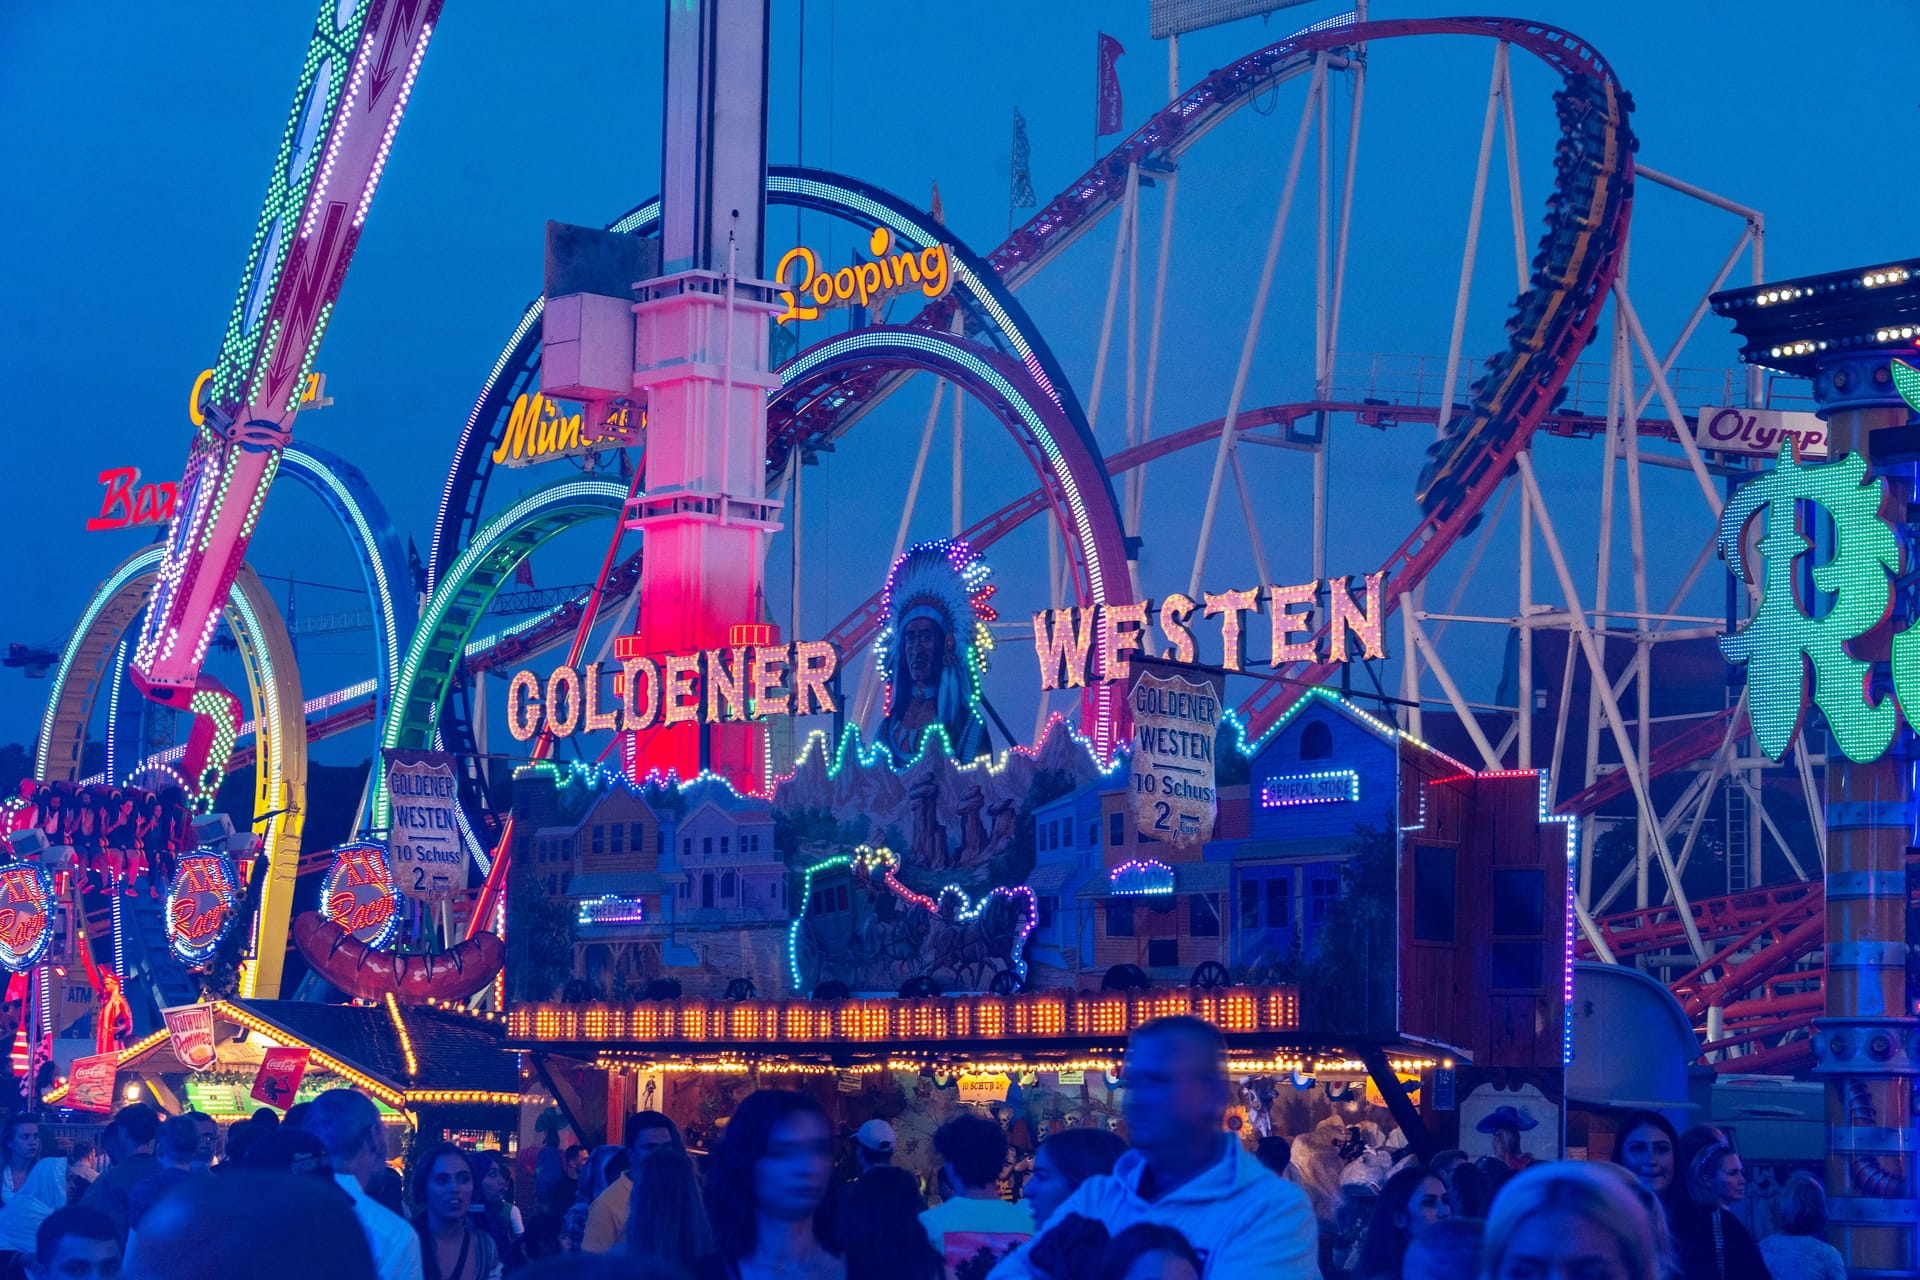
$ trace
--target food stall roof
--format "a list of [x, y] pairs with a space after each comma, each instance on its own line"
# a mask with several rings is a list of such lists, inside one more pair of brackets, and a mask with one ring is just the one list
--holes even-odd
[[[498, 1018], [446, 1004], [402, 1006], [391, 999], [380, 1005], [333, 1005], [302, 1001], [229, 1000], [212, 1002], [220, 1061], [236, 1067], [259, 1061], [261, 1038], [285, 1047], [311, 1049], [314, 1068], [331, 1072], [395, 1108], [444, 1103], [518, 1104], [521, 1089], [516, 1059], [503, 1045], [503, 1025]], [[169, 1036], [162, 1030], [122, 1050], [120, 1068], [159, 1074], [190, 1074], [173, 1051]], [[64, 1081], [44, 1097], [55, 1105], [66, 1095]]]

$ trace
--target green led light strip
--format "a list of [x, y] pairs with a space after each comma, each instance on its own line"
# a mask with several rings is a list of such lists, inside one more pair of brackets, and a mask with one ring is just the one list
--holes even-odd
[[[1850, 759], [1864, 763], [1879, 758], [1890, 745], [1900, 718], [1893, 700], [1868, 701], [1871, 663], [1851, 655], [1848, 644], [1884, 622], [1893, 603], [1890, 576], [1900, 570], [1900, 548], [1882, 512], [1885, 481], [1867, 478], [1866, 459], [1857, 453], [1820, 466], [1795, 463], [1790, 444], [1783, 444], [1775, 469], [1741, 488], [1725, 508], [1718, 541], [1732, 574], [1758, 584], [1762, 595], [1751, 619], [1737, 632], [1719, 640], [1725, 657], [1748, 668], [1750, 718], [1757, 741], [1770, 760], [1780, 760], [1797, 735], [1806, 710], [1808, 665], [1813, 675], [1813, 702], [1827, 718], [1837, 746]], [[1795, 559], [1810, 548], [1797, 517], [1799, 502], [1817, 502], [1832, 518], [1835, 536], [1832, 558], [1810, 570], [1815, 587], [1834, 596], [1833, 609], [1820, 619], [1808, 616], [1794, 592]], [[1920, 696], [1919, 654], [1902, 634], [1895, 643], [1895, 690]], [[1762, 561], [1756, 577], [1743, 561], [1742, 538], [1754, 518], [1765, 522], [1757, 547]], [[1906, 695], [1900, 700], [1911, 711], [1920, 710], [1920, 700]]]
[[1911, 410], [1920, 413], [1920, 369], [1898, 358], [1893, 358], [1890, 363], [1891, 376], [1895, 387]]

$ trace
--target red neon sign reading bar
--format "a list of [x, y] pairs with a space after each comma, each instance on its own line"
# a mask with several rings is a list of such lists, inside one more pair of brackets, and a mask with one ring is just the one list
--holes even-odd
[[177, 494], [177, 483], [172, 481], [141, 485], [139, 468], [119, 467], [101, 471], [96, 478], [106, 489], [98, 516], [88, 519], [85, 528], [91, 531], [166, 524], [173, 518]]

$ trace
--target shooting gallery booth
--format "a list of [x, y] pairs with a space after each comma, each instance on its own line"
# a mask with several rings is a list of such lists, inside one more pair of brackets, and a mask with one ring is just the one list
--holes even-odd
[[1516, 1114], [1528, 1154], [1558, 1159], [1562, 1149], [1574, 825], [1550, 812], [1539, 771], [1478, 771], [1324, 690], [1315, 690], [1258, 743], [1220, 742], [1218, 823], [1199, 845], [1153, 840], [1131, 819], [1124, 772], [1100, 768], [1058, 734], [987, 765], [958, 765], [933, 750], [908, 767], [809, 753], [769, 799], [717, 793], [718, 783], [636, 789], [617, 781], [529, 779], [515, 803], [525, 831], [510, 895], [527, 926], [509, 934], [507, 1044], [527, 1054], [579, 1135], [616, 1137], [626, 1113], [657, 1108], [705, 1140], [754, 1086], [811, 1088], [844, 1131], [877, 1117], [917, 1140], [963, 1104], [1005, 1119], [1016, 1147], [1057, 1127], [1121, 1125], [1117, 1076], [1128, 1031], [1153, 1017], [1183, 1013], [1211, 1021], [1227, 1037], [1243, 1135], [1313, 1138], [1358, 1127], [1376, 1144], [1491, 1151], [1494, 1117]]
[[1207, 989], [1188, 986], [1126, 991], [1046, 991], [942, 997], [749, 1000], [672, 999], [625, 1005], [546, 1006], [509, 1012], [508, 1044], [523, 1049], [582, 1139], [619, 1141], [627, 1115], [656, 1109], [675, 1119], [696, 1151], [712, 1143], [746, 1094], [763, 1087], [797, 1090], [814, 1095], [842, 1137], [873, 1118], [886, 1121], [896, 1133], [895, 1163], [929, 1176], [936, 1172], [931, 1134], [964, 1109], [992, 1115], [1008, 1133], [1016, 1182], [1025, 1177], [1034, 1148], [1050, 1133], [1079, 1126], [1123, 1132], [1120, 1074], [1128, 1032], [1151, 1019], [1176, 1015], [1199, 1017], [1223, 1029], [1234, 1087], [1227, 1127], [1247, 1140], [1314, 1132], [1322, 1124], [1374, 1123], [1380, 1145], [1396, 1134], [1399, 1146], [1430, 1129], [1422, 1112], [1438, 1092], [1450, 1092], [1455, 1060], [1408, 1043], [1344, 1047], [1301, 1031], [1299, 991], [1287, 984]]

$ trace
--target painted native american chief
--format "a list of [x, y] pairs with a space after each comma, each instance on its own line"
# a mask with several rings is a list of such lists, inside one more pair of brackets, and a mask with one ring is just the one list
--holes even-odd
[[952, 760], [968, 762], [991, 749], [982, 718], [980, 681], [993, 644], [987, 624], [998, 616], [987, 601], [996, 589], [987, 582], [990, 571], [965, 540], [942, 539], [913, 545], [896, 560], [889, 575], [885, 600], [888, 625], [875, 643], [886, 694], [886, 708], [879, 735], [897, 765], [904, 766], [921, 753], [930, 730], [940, 729]]

